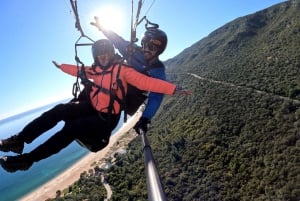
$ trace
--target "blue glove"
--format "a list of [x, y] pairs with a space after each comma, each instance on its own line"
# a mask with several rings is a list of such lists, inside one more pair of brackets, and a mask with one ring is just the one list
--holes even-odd
[[148, 124], [150, 124], [150, 120], [149, 119], [145, 117], [141, 117], [137, 123], [136, 123], [134, 127], [133, 127], [138, 134], [142, 134], [140, 133], [140, 129], [145, 133], [147, 132], [148, 128]]

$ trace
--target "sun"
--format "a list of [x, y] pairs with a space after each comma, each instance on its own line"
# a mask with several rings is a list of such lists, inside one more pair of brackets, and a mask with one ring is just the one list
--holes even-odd
[[124, 32], [126, 22], [125, 24], [125, 22], [123, 12], [121, 8], [116, 5], [106, 5], [98, 8], [91, 13], [91, 18], [92, 20], [94, 16], [96, 16], [100, 19], [99, 20], [103, 27], [104, 27], [107, 29], [112, 30], [118, 33], [120, 33]]

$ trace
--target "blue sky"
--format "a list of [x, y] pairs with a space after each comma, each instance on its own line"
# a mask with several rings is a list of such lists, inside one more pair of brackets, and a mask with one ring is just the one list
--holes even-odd
[[[43, 105], [72, 96], [72, 87], [76, 79], [62, 72], [53, 66], [52, 60], [62, 63], [75, 63], [74, 57], [75, 53], [74, 45], [81, 33], [75, 28], [75, 20], [69, 0], [50, 0], [46, 1], [36, 0], [2, 0], [0, 8], [1, 35], [0, 39], [1, 49], [1, 59], [0, 88], [1, 92], [0, 119]], [[199, 0], [190, 1], [178, 0], [144, 0], [144, 5], [141, 12], [141, 17], [146, 15], [149, 20], [158, 24], [167, 34], [169, 39], [167, 49], [161, 56], [161, 60], [166, 60], [175, 56], [183, 50], [203, 38], [216, 29], [235, 19], [261, 10], [284, 1], [280, 0], [211, 0], [207, 1]], [[110, 21], [109, 26], [126, 39], [129, 39], [130, 33], [131, 0], [77, 0], [80, 22], [85, 34], [94, 40], [103, 38], [102, 34], [89, 24], [93, 19], [93, 15], [98, 15], [103, 22]], [[92, 63], [90, 47], [80, 47], [78, 51], [78, 56], [87, 66]], [[141, 36], [144, 30], [144, 22], [137, 28], [137, 39]], [[85, 38], [81, 38], [81, 43], [91, 42]], [[136, 10], [138, 0], [134, 0], [134, 10]], [[109, 10], [111, 15], [104, 15]]]

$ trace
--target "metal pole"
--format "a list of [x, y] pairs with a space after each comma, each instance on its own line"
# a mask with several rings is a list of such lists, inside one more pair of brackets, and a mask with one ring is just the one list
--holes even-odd
[[140, 130], [143, 146], [144, 158], [146, 173], [147, 181], [148, 197], [149, 201], [166, 201], [166, 197], [160, 179], [155, 163], [152, 153], [151, 148], [145, 133], [141, 130]]

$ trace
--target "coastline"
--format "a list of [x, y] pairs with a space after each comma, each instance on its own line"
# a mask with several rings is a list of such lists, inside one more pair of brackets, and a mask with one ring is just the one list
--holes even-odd
[[[91, 152], [78, 161], [76, 163], [53, 179], [21, 198], [20, 201], [27, 201], [46, 200], [49, 198], [55, 198], [56, 194], [56, 191], [61, 190], [61, 191], [67, 188], [76, 181], [80, 178], [80, 174], [92, 168], [92, 164], [96, 162], [100, 168], [105, 163], [102, 159], [106, 158], [110, 156], [119, 150], [123, 148], [125, 149], [128, 143], [132, 140], [137, 136], [134, 130], [129, 131], [135, 124], [138, 120], [141, 114], [138, 112], [129, 119], [123, 125], [113, 136], [111, 136], [109, 144], [105, 148], [100, 151], [96, 153]], [[122, 140], [122, 143], [118, 142], [120, 141]]]

